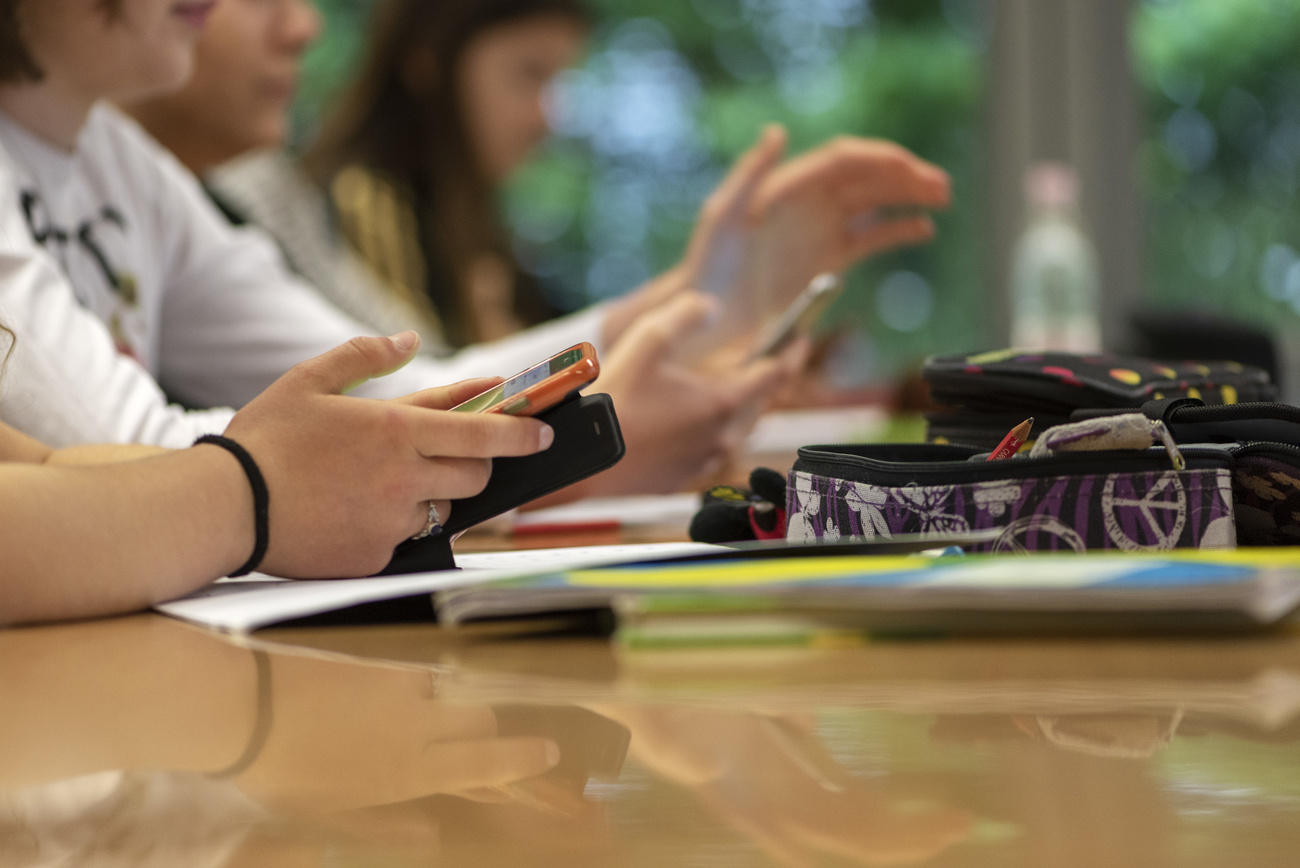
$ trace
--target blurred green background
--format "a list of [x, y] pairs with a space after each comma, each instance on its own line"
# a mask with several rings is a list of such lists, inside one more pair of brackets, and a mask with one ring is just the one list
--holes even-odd
[[[503, 195], [520, 256], [569, 308], [622, 291], [673, 263], [681, 253], [700, 201], [766, 121], [785, 123], [795, 152], [842, 132], [893, 139], [950, 170], [955, 206], [938, 220], [939, 239], [929, 247], [880, 256], [849, 274], [849, 290], [826, 320], [844, 333], [832, 371], [842, 386], [892, 376], [930, 353], [988, 347], [997, 340], [985, 260], [988, 190], [982, 189], [989, 4], [980, 0], [589, 0], [600, 19], [584, 64], [564, 76], [556, 92], [553, 139]], [[1152, 303], [1227, 312], [1266, 323], [1300, 313], [1300, 216], [1294, 206], [1300, 154], [1300, 4], [1290, 0], [1135, 0], [1131, 15], [1131, 43], [1145, 130], [1138, 163], [1146, 227], [1146, 294]], [[369, 4], [363, 0], [319, 0], [330, 26], [312, 54], [298, 111], [298, 128], [306, 133], [353, 61]]]

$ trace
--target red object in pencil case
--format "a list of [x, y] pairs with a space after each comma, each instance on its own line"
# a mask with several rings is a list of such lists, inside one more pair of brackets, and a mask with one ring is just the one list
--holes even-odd
[[991, 461], [1005, 459], [1014, 456], [1027, 440], [1033, 425], [1034, 420], [1032, 417], [1019, 424], [1009, 431], [990, 454], [987, 460]]

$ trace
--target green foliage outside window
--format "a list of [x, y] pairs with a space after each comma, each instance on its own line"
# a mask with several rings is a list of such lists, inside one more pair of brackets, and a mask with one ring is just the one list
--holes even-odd
[[1141, 3], [1134, 14], [1132, 33], [1136, 71], [1143, 91], [1148, 128], [1140, 159], [1147, 211], [1147, 291], [1151, 301], [1172, 306], [1193, 305], [1270, 324], [1294, 320], [1300, 309], [1300, 212], [1295, 203], [1300, 178], [1300, 5], [1290, 0], [1165, 0]]
[[849, 275], [846, 295], [824, 320], [849, 337], [836, 373], [847, 383], [887, 374], [947, 345], [979, 346], [984, 325], [976, 207], [979, 145], [976, 123], [982, 91], [980, 18], [975, 3], [868, 3], [861, 0], [598, 0], [601, 17], [586, 64], [568, 76], [559, 89], [556, 136], [543, 154], [515, 180], [506, 199], [524, 259], [569, 293], [568, 304], [619, 292], [673, 263], [684, 247], [700, 201], [768, 121], [785, 124], [795, 153], [842, 133], [893, 139], [952, 172], [957, 205], [939, 219], [940, 240], [929, 247], [880, 257]]

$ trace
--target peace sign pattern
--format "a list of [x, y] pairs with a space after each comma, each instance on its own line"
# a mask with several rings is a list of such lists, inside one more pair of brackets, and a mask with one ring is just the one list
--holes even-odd
[[879, 486], [792, 470], [788, 487], [789, 538], [793, 541], [887, 538], [904, 533], [940, 538], [955, 533], [999, 528], [1004, 531], [995, 541], [970, 548], [993, 551], [1118, 550], [1135, 551], [1195, 547], [1231, 547], [1236, 541], [1231, 474], [1225, 467], [1212, 469], [1068, 475], [939, 486]]

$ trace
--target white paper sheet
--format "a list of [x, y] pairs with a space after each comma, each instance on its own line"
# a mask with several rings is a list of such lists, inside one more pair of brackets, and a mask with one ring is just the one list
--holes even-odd
[[679, 494], [592, 498], [554, 507], [515, 513], [513, 527], [517, 530], [533, 529], [543, 526], [562, 528], [566, 526], [580, 526], [598, 522], [612, 521], [621, 527], [679, 525], [684, 533], [691, 519], [700, 508], [701, 494], [692, 492]]
[[189, 596], [154, 606], [160, 613], [221, 631], [243, 633], [284, 621], [342, 609], [359, 604], [423, 594], [451, 588], [580, 567], [622, 563], [716, 551], [723, 547], [696, 543], [655, 543], [645, 544], [577, 547], [460, 554], [455, 555], [461, 569], [395, 576], [354, 579], [287, 581], [259, 575], [239, 580], [217, 582]]

